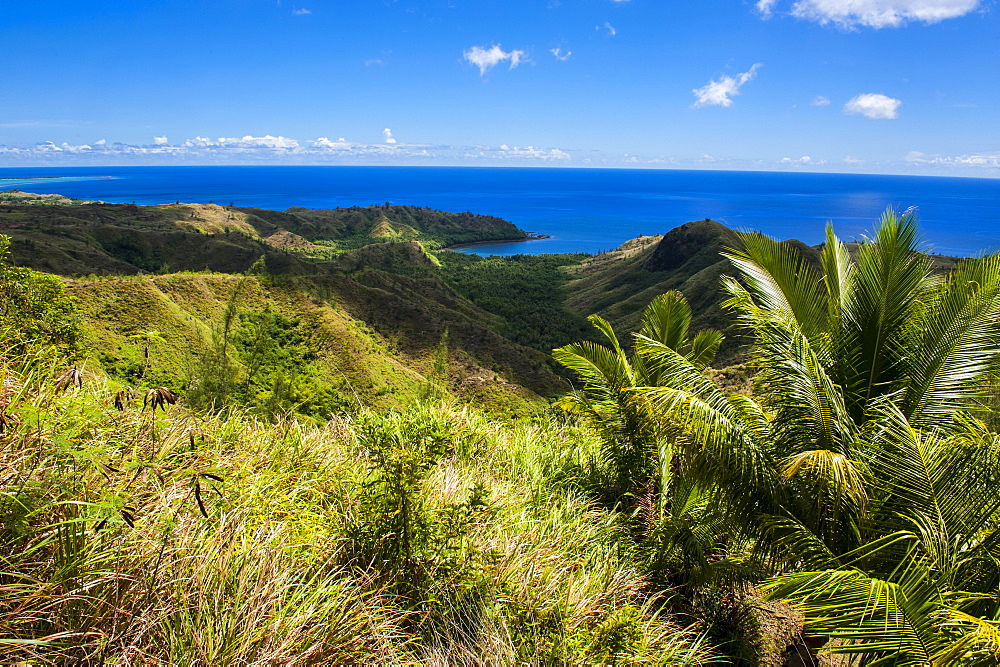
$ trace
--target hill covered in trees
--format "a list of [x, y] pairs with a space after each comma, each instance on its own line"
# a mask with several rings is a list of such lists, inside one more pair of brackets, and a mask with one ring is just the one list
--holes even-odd
[[[662, 236], [639, 238], [606, 255], [483, 258], [433, 250], [433, 238], [398, 238], [376, 207], [337, 226], [308, 218], [278, 227], [282, 215], [216, 207], [171, 209], [169, 224], [145, 211], [53, 199], [10, 207], [17, 264], [30, 265], [31, 237], [72, 240], [57, 248], [82, 265], [104, 262], [105, 275], [51, 275], [11, 263], [0, 243], [0, 661], [15, 662], [566, 664], [815, 664], [819, 652], [864, 664], [995, 664], [999, 660], [1000, 468], [996, 414], [1000, 341], [1000, 258], [949, 261], [920, 254], [913, 217], [885, 214], [872, 241], [844, 245], [831, 233], [819, 249], [731, 231], [710, 221], [691, 222]], [[237, 272], [145, 269], [102, 246], [102, 215], [112, 230], [130, 229], [139, 248], [156, 248], [174, 233], [204, 242], [196, 261], [212, 256], [240, 257]], [[743, 362], [740, 383], [718, 367], [738, 353]], [[356, 234], [375, 219], [378, 235]]]
[[376, 243], [416, 240], [429, 249], [476, 241], [525, 239], [527, 234], [501, 218], [464, 213], [447, 213], [424, 208], [390, 205], [323, 210], [296, 208], [282, 211], [203, 204], [180, 204], [145, 206], [80, 201], [9, 192], [0, 202], [0, 230], [12, 238], [11, 253], [20, 263], [41, 270], [68, 275], [114, 275], [205, 270], [232, 273], [244, 272], [263, 255], [269, 271], [276, 273], [305, 273], [314, 270], [303, 263], [306, 258], [331, 258], [344, 251]]

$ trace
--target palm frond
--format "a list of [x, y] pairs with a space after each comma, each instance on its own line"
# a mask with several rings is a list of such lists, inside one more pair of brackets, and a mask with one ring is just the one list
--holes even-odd
[[639, 333], [644, 336], [657, 341], [674, 350], [680, 352], [687, 342], [689, 325], [692, 317], [690, 307], [682, 294], [676, 291], [669, 291], [655, 297], [643, 311], [641, 319], [642, 323]]
[[842, 315], [847, 308], [847, 301], [852, 294], [854, 269], [848, 250], [834, 233], [832, 224], [828, 223], [826, 227], [826, 240], [820, 259], [823, 272], [823, 280], [827, 295], [828, 319], [829, 326], [839, 327]]
[[770, 424], [761, 407], [748, 397], [725, 393], [709, 380], [685, 357], [655, 341], [639, 335], [637, 339], [637, 352], [655, 359], [673, 386], [640, 387], [633, 390], [636, 396], [649, 402], [651, 414], [660, 419], [672, 420], [682, 428], [688, 437], [679, 442], [696, 471], [717, 484], [724, 493], [741, 508], [753, 508], [754, 513], [775, 502], [774, 494], [780, 489], [770, 471], [773, 466], [769, 444], [771, 440]]
[[907, 354], [900, 347], [909, 321], [934, 283], [929, 257], [919, 252], [915, 219], [911, 212], [899, 216], [889, 208], [879, 220], [875, 240], [860, 245], [849, 297], [841, 301], [845, 306], [834, 350], [838, 363], [837, 381], [844, 386], [849, 409], [858, 423], [862, 422], [868, 401], [898, 389], [898, 383], [902, 381], [901, 354]]
[[904, 356], [908, 381], [902, 409], [915, 423], [930, 423], [969, 405], [978, 394], [980, 381], [1000, 352], [1000, 254], [976, 260], [966, 260], [944, 281], [937, 295], [905, 341], [906, 348], [921, 350], [919, 355], [908, 354]]
[[577, 342], [553, 350], [552, 354], [556, 361], [576, 373], [589, 388], [587, 389], [609, 391], [631, 385], [631, 370], [624, 355], [601, 344], [589, 341]]
[[989, 665], [1000, 664], [1000, 625], [997, 621], [978, 617], [953, 609], [945, 609], [941, 614], [945, 620], [944, 627], [960, 634], [951, 643], [932, 657], [935, 665], [957, 664], [961, 661], [972, 664]]
[[698, 332], [691, 340], [691, 346], [689, 357], [693, 364], [701, 368], [708, 366], [715, 358], [720, 346], [724, 339], [724, 335], [719, 331], [712, 329], [707, 329]]
[[942, 631], [940, 618], [943, 602], [938, 592], [928, 580], [926, 572], [914, 567], [898, 582], [871, 576], [860, 570], [846, 569], [793, 573], [779, 576], [765, 586], [769, 599], [784, 599], [792, 602], [806, 615], [805, 626], [807, 633], [841, 639], [844, 643], [826, 650], [830, 654], [863, 655], [867, 664], [906, 665], [925, 665], [948, 647], [947, 635]]
[[818, 334], [810, 340], [800, 328], [798, 322], [786, 311], [761, 308], [754, 302], [750, 292], [733, 279], [725, 283], [725, 289], [732, 295], [726, 305], [740, 312], [742, 321], [750, 326], [755, 334], [756, 353], [754, 363], [762, 369], [759, 379], [775, 408], [774, 429], [787, 456], [805, 449], [827, 449], [843, 452], [855, 438], [856, 428], [844, 403], [842, 392], [827, 371], [828, 361], [821, 357], [815, 346], [824, 347], [824, 337]]
[[743, 275], [744, 279], [759, 305], [766, 310], [784, 312], [790, 315], [807, 336], [815, 335], [824, 329], [826, 314], [825, 296], [821, 287], [821, 274], [793, 247], [758, 233], [742, 233], [740, 237], [744, 247], [742, 251], [732, 250], [724, 254]]

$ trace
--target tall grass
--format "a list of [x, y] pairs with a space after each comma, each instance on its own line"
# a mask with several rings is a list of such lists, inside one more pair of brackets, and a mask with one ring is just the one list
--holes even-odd
[[266, 422], [240, 411], [198, 416], [181, 405], [152, 408], [136, 398], [114, 407], [117, 387], [83, 369], [83, 386], [54, 386], [62, 370], [49, 358], [25, 362], [0, 364], [4, 424], [0, 440], [0, 662], [163, 662], [183, 664], [394, 662], [440, 664], [635, 662], [700, 665], [713, 657], [702, 632], [674, 620], [664, 611], [666, 597], [649, 589], [615, 515], [592, 505], [581, 492], [587, 483], [586, 453], [596, 445], [589, 434], [560, 422], [508, 425], [490, 422], [471, 410], [425, 404], [403, 413], [365, 414], [316, 426], [292, 421]]

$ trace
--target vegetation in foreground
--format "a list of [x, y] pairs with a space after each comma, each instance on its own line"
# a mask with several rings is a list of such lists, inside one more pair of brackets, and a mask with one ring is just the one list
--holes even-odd
[[[64, 366], [79, 340], [70, 304], [41, 275], [2, 266], [0, 284], [34, 310], [6, 307], [0, 314], [6, 347], [0, 372], [0, 463], [3, 467], [0, 598], [0, 656], [24, 661], [310, 662], [379, 661], [474, 664], [523, 663], [783, 664], [793, 652], [808, 664], [816, 650], [860, 664], [996, 664], [1000, 659], [1000, 455], [994, 410], [1000, 345], [1000, 256], [965, 261], [947, 276], [934, 275], [931, 259], [918, 252], [914, 219], [887, 212], [872, 241], [850, 250], [831, 234], [815, 263], [793, 245], [746, 233], [727, 255], [738, 279], [726, 279], [727, 306], [753, 341], [748, 361], [753, 383], [725, 383], [709, 366], [722, 345], [722, 333], [698, 328], [689, 303], [676, 291], [660, 295], [645, 308], [632, 346], [606, 320], [595, 316], [596, 339], [558, 348], [555, 358], [579, 378], [580, 389], [558, 403], [578, 418], [547, 416], [519, 422], [487, 420], [473, 409], [431, 399], [395, 411], [356, 410], [313, 423], [246, 404], [192, 412], [164, 385], [131, 390], [95, 371]], [[308, 367], [290, 322], [258, 314], [240, 321], [249, 332], [276, 331], [288, 366]]]
[[725, 279], [729, 307], [753, 338], [750, 363], [757, 371], [752, 395], [722, 388], [704, 373], [705, 358], [718, 336], [708, 331], [688, 339], [689, 312], [678, 294], [650, 304], [630, 359], [602, 318], [592, 318], [611, 345], [572, 345], [556, 351], [558, 359], [581, 375], [586, 387], [564, 403], [602, 429], [605, 457], [626, 472], [611, 489], [621, 506], [644, 509], [640, 495], [652, 488], [652, 517], [634, 527], [656, 560], [651, 568], [697, 593], [707, 583], [760, 585], [771, 599], [789, 601], [803, 615], [806, 633], [831, 641], [824, 651], [870, 664], [996, 664], [1000, 657], [1000, 454], [993, 401], [1000, 350], [1000, 255], [964, 261], [946, 277], [932, 274], [932, 259], [918, 252], [914, 217], [888, 211], [874, 237], [851, 254], [830, 230], [817, 268], [793, 248], [758, 234], [741, 234], [742, 250], [727, 253], [741, 279]]
[[40, 358], [5, 365], [0, 464], [4, 469], [0, 635], [0, 660], [233, 664], [283, 662], [606, 663], [703, 664], [713, 656], [703, 631], [663, 610], [670, 597], [651, 588], [614, 512], [594, 506], [582, 491], [579, 476], [594, 439], [576, 427], [549, 421], [511, 426], [489, 422], [471, 411], [433, 404], [381, 415], [366, 413], [312, 427], [292, 420], [262, 421], [243, 412], [199, 416], [171, 403], [166, 389], [131, 396], [85, 371], [52, 382], [59, 369]]

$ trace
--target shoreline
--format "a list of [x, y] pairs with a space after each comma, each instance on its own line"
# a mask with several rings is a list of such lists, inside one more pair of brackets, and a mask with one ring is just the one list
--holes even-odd
[[469, 248], [532, 241], [542, 240], [554, 238], [552, 235], [530, 232], [526, 232], [527, 236], [525, 238], [509, 239], [502, 239], [478, 241], [455, 244], [440, 248], [440, 250], [457, 250]]
[[22, 181], [45, 180], [59, 179], [68, 178], [72, 177], [56, 176], [29, 176], [27, 177], [0, 177], [0, 181]]

